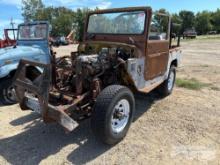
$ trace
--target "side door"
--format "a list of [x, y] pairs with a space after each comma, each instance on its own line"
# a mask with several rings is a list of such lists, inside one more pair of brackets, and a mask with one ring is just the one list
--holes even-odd
[[169, 51], [170, 27], [170, 18], [168, 15], [162, 14], [156, 13], [158, 14], [153, 14], [152, 17], [150, 25], [149, 30], [148, 40], [146, 48], [145, 69], [145, 80], [151, 80], [157, 77], [162, 75], [166, 72], [168, 61], [169, 55]]

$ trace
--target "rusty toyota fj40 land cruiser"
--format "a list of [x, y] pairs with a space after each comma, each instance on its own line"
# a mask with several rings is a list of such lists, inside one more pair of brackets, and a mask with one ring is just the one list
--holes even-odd
[[[54, 52], [51, 55], [51, 63], [47, 64], [39, 63], [25, 60], [21, 60], [17, 71], [14, 78], [14, 84], [16, 89], [16, 93], [22, 110], [32, 110], [38, 112], [42, 115], [44, 122], [57, 122], [64, 127], [66, 131], [71, 131], [78, 126], [80, 120], [91, 116], [91, 127], [97, 137], [105, 143], [110, 144], [114, 144], [122, 140], [125, 136], [131, 124], [135, 109], [135, 99], [133, 93], [137, 91], [147, 93], [157, 88], [162, 95], [166, 96], [172, 93], [176, 75], [176, 68], [179, 64], [181, 52], [179, 48], [179, 39], [177, 45], [171, 44], [172, 25], [171, 16], [159, 13], [154, 13], [150, 7], [137, 7], [135, 8], [130, 8], [112, 9], [97, 11], [89, 13], [85, 25], [84, 40], [79, 46], [77, 52], [72, 52], [71, 57], [55, 58]], [[40, 75], [36, 78], [31, 80], [26, 77], [30, 77], [32, 67], [38, 68]]]

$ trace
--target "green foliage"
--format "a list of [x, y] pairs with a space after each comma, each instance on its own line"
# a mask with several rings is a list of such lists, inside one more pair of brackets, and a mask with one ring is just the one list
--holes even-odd
[[214, 91], [220, 91], [220, 88], [215, 86], [213, 86], [210, 88]]
[[[180, 30], [181, 34], [187, 29], [195, 28], [199, 35], [207, 34], [210, 31], [218, 31], [216, 32], [220, 33], [220, 9], [216, 9], [218, 10], [214, 12], [205, 11], [199, 12], [195, 15], [193, 12], [189, 11], [180, 11], [179, 14], [173, 14], [172, 17], [173, 22], [176, 23], [181, 24], [181, 26]], [[174, 29], [174, 32], [178, 31], [178, 29]]]
[[23, 5], [22, 10], [22, 14], [24, 18], [25, 21], [45, 20], [49, 21], [52, 26], [51, 36], [66, 36], [72, 31], [70, 30], [75, 30], [75, 33], [79, 35], [75, 35], [77, 40], [82, 41], [84, 28], [84, 25], [87, 13], [88, 13], [89, 9], [77, 9], [77, 11], [74, 11], [70, 9], [68, 9], [64, 7], [44, 7], [44, 6], [41, 0], [22, 0]]
[[180, 33], [182, 21], [178, 14], [173, 14], [172, 17], [172, 25], [173, 23], [172, 29], [173, 33], [178, 34]]
[[176, 84], [179, 88], [180, 87], [192, 90], [199, 90], [205, 87], [209, 86], [209, 84], [203, 83], [193, 78], [194, 79], [182, 79], [178, 78], [177, 80], [176, 78]]
[[49, 21], [52, 26], [51, 36], [65, 36], [69, 34], [72, 28], [74, 14], [72, 10], [62, 7], [55, 8], [51, 7], [47, 7], [42, 10], [38, 11], [35, 15], [34, 20], [45, 20]]
[[[160, 25], [160, 29], [161, 27], [160, 31], [162, 32], [166, 32], [168, 28], [169, 22], [168, 24], [169, 20], [169, 17], [165, 17], [160, 15], [155, 15], [154, 18], [155, 21], [156, 19], [157, 24]], [[164, 9], [161, 9], [157, 11], [156, 12], [169, 15], [169, 12]]]
[[84, 28], [86, 20], [86, 18], [87, 14], [90, 10], [87, 8], [83, 9], [77, 9], [77, 11], [75, 13], [74, 17], [73, 22], [77, 36], [76, 34], [76, 40], [81, 41], [83, 40], [83, 36]]
[[196, 18], [196, 29], [199, 35], [200, 34], [207, 34], [208, 32], [212, 30], [212, 25], [210, 19], [211, 21], [211, 13], [207, 11], [202, 11], [204, 12], [199, 13], [201, 12], [197, 13]]
[[35, 17], [38, 12], [44, 9], [44, 6], [42, 0], [22, 0], [22, 16], [23, 16], [25, 21], [30, 21], [34, 20]]
[[[42, 0], [22, 0], [22, 15], [25, 21], [46, 20], [50, 22], [52, 26], [52, 30], [51, 35], [54, 36], [60, 36], [64, 35], [64, 36], [68, 35], [71, 30], [74, 30], [76, 34], [76, 39], [80, 41], [83, 39], [84, 25], [86, 21], [86, 14], [90, 11], [88, 8], [84, 9], [78, 9], [75, 11], [68, 9], [64, 7], [45, 7]], [[172, 14], [172, 22], [181, 25], [179, 26], [173, 26], [173, 33], [183, 33], [187, 29], [193, 28], [195, 27], [198, 34], [206, 34], [210, 31], [218, 31], [220, 34], [220, 9], [216, 10], [218, 11], [212, 12], [205, 11], [195, 14], [190, 11], [181, 11], [177, 14]], [[161, 31], [167, 28], [167, 20], [157, 16], [155, 19], [159, 23], [163, 25]], [[165, 9], [160, 9], [159, 12], [162, 13], [169, 14]], [[132, 18], [128, 18], [129, 24], [132, 24]], [[124, 26], [123, 21], [125, 20], [121, 20]]]
[[215, 30], [219, 32], [220, 34], [220, 9], [217, 9], [217, 11], [213, 13], [212, 14], [211, 18], [211, 22], [214, 27], [213, 30]]
[[181, 29], [181, 33], [182, 33], [187, 29], [193, 28], [195, 25], [195, 16], [193, 12], [189, 11], [182, 10], [184, 11], [180, 11], [179, 16], [181, 20], [182, 24]]

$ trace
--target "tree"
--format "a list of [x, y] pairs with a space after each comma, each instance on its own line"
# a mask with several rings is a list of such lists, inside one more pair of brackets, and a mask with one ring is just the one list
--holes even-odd
[[22, 16], [23, 16], [25, 21], [30, 21], [34, 20], [35, 17], [37, 12], [44, 9], [44, 6], [42, 0], [22, 0]]
[[[42, 0], [22, 0], [22, 15], [25, 21], [44, 20], [48, 21], [52, 26], [51, 36], [64, 36], [68, 35], [71, 30], [75, 30], [75, 36], [77, 40], [82, 41], [83, 39], [84, 28], [86, 20], [87, 13], [92, 10], [87, 8], [83, 9], [78, 9], [74, 11], [70, 9], [63, 7], [45, 7]], [[178, 33], [182, 34], [186, 29], [190, 29], [196, 27], [197, 32], [200, 34], [206, 34], [208, 31], [213, 30], [220, 32], [220, 9], [214, 12], [210, 12], [206, 11], [200, 12], [195, 15], [192, 11], [180, 11], [179, 14], [172, 14], [172, 22], [176, 24], [180, 24], [180, 26], [173, 26], [172, 32], [178, 34]], [[166, 31], [168, 23], [168, 18], [166, 17], [155, 15], [154, 19], [158, 25], [160, 25], [161, 31]], [[139, 27], [131, 20], [135, 20], [131, 16], [125, 19], [118, 20], [123, 28], [125, 29], [129, 26], [132, 26], [135, 30]], [[117, 30], [116, 28], [112, 29], [107, 28], [110, 28], [109, 21], [105, 21], [103, 17], [98, 17], [95, 19], [100, 19], [101, 22], [107, 22], [103, 25], [107, 30], [112, 31]], [[157, 12], [165, 14], [169, 14], [169, 12], [164, 9], [161, 9]], [[92, 26], [96, 31], [101, 27], [97, 23]], [[98, 10], [97, 8], [94, 10]], [[125, 22], [129, 22], [128, 24]]]
[[207, 34], [207, 31], [208, 33], [211, 29], [212, 31], [211, 17], [211, 13], [207, 11], [205, 11], [197, 13], [196, 18], [196, 29], [198, 33], [198, 34], [202, 35], [203, 34]]
[[187, 11], [183, 10], [185, 11], [180, 11], [179, 16], [181, 20], [182, 24], [181, 29], [181, 33], [183, 33], [186, 29], [190, 29], [194, 27], [195, 25], [195, 17], [194, 13], [190, 11]]
[[87, 8], [83, 9], [77, 9], [77, 10], [74, 14], [74, 18], [73, 23], [76, 27], [77, 25], [76, 32], [76, 40], [81, 41], [83, 40], [83, 36], [86, 17], [88, 12], [91, 11]]
[[172, 17], [172, 22], [179, 24], [183, 23], [182, 22], [182, 21], [179, 15], [177, 14], [173, 14]]
[[35, 20], [46, 20], [50, 22], [53, 20], [54, 16], [54, 8], [52, 7], [48, 7], [41, 10], [38, 10], [33, 18]]
[[33, 18], [35, 18], [32, 20], [47, 20], [52, 26], [51, 36], [65, 36], [69, 34], [72, 29], [73, 20], [74, 16], [74, 12], [71, 10], [64, 7], [60, 7], [56, 8], [52, 7], [48, 7], [38, 11], [37, 12]]
[[55, 36], [67, 36], [70, 32], [72, 30], [72, 26], [74, 19], [74, 12], [72, 10], [62, 7], [58, 7], [60, 8], [54, 8], [54, 10], [52, 14], [52, 19], [50, 21], [52, 25], [52, 30], [51, 34]]
[[[169, 23], [169, 17], [167, 16], [159, 15], [155, 15], [154, 18], [156, 22], [161, 26], [158, 26], [162, 29], [159, 29], [163, 32], [167, 31]], [[161, 9], [155, 12], [158, 13], [156, 12], [163, 14], [169, 15], [169, 12], [162, 8], [163, 9]]]
[[213, 30], [215, 30], [219, 32], [220, 34], [220, 9], [217, 9], [217, 11], [211, 14], [211, 22], [213, 26]]
[[82, 41], [84, 29], [84, 25], [87, 13], [88, 13], [89, 9], [78, 9], [75, 11], [72, 10], [64, 7], [56, 7], [58, 8], [50, 7], [44, 7], [44, 5], [41, 0], [22, 0], [23, 5], [22, 8], [22, 17], [23, 15], [25, 21], [45, 20], [49, 22], [52, 26], [51, 36], [64, 36], [68, 35], [73, 28], [76, 28], [76, 39]]
[[179, 34], [181, 29], [182, 23], [182, 21], [179, 15], [177, 14], [173, 14], [172, 17], [172, 26], [173, 24], [172, 28], [172, 32], [176, 34]]

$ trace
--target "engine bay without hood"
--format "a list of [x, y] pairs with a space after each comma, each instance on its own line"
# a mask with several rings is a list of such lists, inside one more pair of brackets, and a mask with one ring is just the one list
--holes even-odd
[[[71, 54], [71, 57], [64, 57], [56, 59], [56, 73], [55, 86], [58, 92], [62, 93], [71, 97], [78, 96], [89, 91], [91, 98], [95, 99], [98, 95], [102, 89], [109, 85], [114, 84], [124, 84], [129, 78], [125, 76], [126, 68], [126, 63], [129, 58], [134, 58], [136, 53], [134, 47], [126, 45], [124, 46], [113, 45], [109, 46], [108, 44], [100, 45], [102, 44], [81, 44], [78, 49], [79, 51]], [[61, 102], [66, 102], [65, 100]]]

